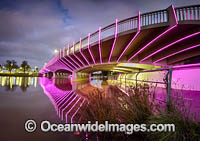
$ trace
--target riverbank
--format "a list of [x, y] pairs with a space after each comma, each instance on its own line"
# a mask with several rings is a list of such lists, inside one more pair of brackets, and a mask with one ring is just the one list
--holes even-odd
[[30, 73], [32, 74], [28, 73], [11, 73], [7, 72], [9, 73], [5, 72], [7, 73], [0, 73], [0, 76], [8, 76], [21, 77], [39, 77], [39, 73]]

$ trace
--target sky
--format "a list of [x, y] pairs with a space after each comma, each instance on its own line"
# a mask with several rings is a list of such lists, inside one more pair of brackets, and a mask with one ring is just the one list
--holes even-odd
[[196, 4], [200, 4], [200, 0], [0, 0], [0, 63], [1, 65], [5, 64], [6, 60], [16, 60], [19, 66], [23, 60], [27, 60], [33, 69], [36, 65], [40, 68], [54, 56], [54, 49], [60, 49], [68, 44], [72, 45], [73, 41], [75, 42], [91, 33], [95, 32], [99, 27], [103, 27], [112, 23], [114, 23], [116, 18], [120, 20], [137, 15], [139, 10], [141, 13], [164, 9], [173, 4], [176, 7]]

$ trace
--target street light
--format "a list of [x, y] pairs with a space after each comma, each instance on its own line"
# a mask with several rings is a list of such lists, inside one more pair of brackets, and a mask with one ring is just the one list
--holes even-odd
[[54, 54], [57, 54], [59, 52], [58, 49], [54, 49]]

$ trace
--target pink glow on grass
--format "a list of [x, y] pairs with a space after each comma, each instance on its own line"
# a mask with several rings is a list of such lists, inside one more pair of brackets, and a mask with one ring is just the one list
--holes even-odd
[[178, 51], [167, 56], [161, 58], [153, 62], [154, 63], [160, 62], [161, 61], [165, 59], [180, 53], [184, 52], [188, 50], [193, 49], [200, 46], [200, 44], [196, 45], [195, 45], [188, 48], [184, 49], [180, 51]]
[[89, 53], [92, 58], [94, 64], [96, 64], [95, 60], [92, 53], [90, 49], [90, 32], [88, 35], [88, 49]]
[[148, 43], [142, 48], [131, 57], [130, 58], [128, 61], [129, 62], [140, 53], [150, 45], [154, 42], [160, 38], [173, 29], [178, 25], [175, 25], [165, 31], [161, 34]]
[[67, 117], [68, 115], [78, 102], [80, 101], [81, 97], [79, 97], [79, 98], [73, 105], [67, 112], [65, 115], [66, 121], [67, 124]]
[[200, 32], [196, 32], [196, 33], [186, 36], [182, 38], [171, 43], [156, 51], [146, 57], [139, 62], [144, 62], [142, 61], [146, 60], [152, 56], [156, 54], [169, 47], [175, 44], [184, 40], [192, 37], [196, 35], [200, 34]]
[[84, 58], [88, 65], [90, 65], [89, 61], [87, 59], [83, 53], [82, 52], [82, 48], [81, 50], [82, 41], [80, 37], [80, 45], [79, 43], [80, 47], [79, 45], [79, 51], [83, 58]]
[[108, 63], [109, 62], [110, 64], [110, 62], [114, 48], [116, 43], [117, 38], [117, 34], [118, 30], [117, 32], [118, 24], [118, 19], [116, 19], [115, 26], [115, 31], [114, 35], [115, 33], [114, 38], [115, 36], [114, 40], [111, 50], [109, 57]]

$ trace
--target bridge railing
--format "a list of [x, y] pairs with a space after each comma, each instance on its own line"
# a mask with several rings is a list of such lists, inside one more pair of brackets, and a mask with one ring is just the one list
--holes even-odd
[[101, 34], [100, 38], [103, 39], [104, 39], [115, 34], [115, 30], [116, 26], [115, 23], [112, 24], [106, 27], [102, 28]]
[[140, 25], [141, 27], [150, 25], [164, 23], [168, 22], [168, 15], [167, 10], [158, 10], [160, 11], [156, 11], [147, 13], [141, 14], [141, 18], [140, 16], [141, 20]]
[[127, 31], [134, 29], [137, 29], [138, 25], [138, 16], [134, 16], [136, 17], [133, 17], [123, 20], [118, 23], [118, 26], [117, 33], [119, 33]]
[[[118, 24], [114, 23], [103, 28], [91, 34], [90, 37], [89, 44], [92, 44], [98, 42], [100, 38], [101, 40], [111, 36], [115, 35], [116, 27], [117, 24], [117, 34], [138, 28], [138, 16], [137, 16], [119, 21]], [[141, 14], [140, 17], [140, 26], [143, 27], [151, 25], [166, 23], [169, 21], [167, 9], [165, 9], [163, 10], [155, 11]], [[178, 21], [191, 20], [200, 20], [200, 5], [195, 5], [191, 6], [175, 8], [175, 11]], [[86, 37], [81, 41], [81, 45], [80, 47], [80, 42], [77, 42], [75, 45], [75, 51], [77, 51], [81, 48], [82, 49], [88, 47], [88, 37]], [[70, 45], [70, 49], [69, 53], [72, 54], [74, 50], [72, 45], [71, 47]], [[99, 33], [100, 31], [100, 35]]]
[[200, 20], [200, 5], [195, 5], [191, 6], [183, 7], [175, 8], [175, 10], [176, 14], [178, 22], [179, 21], [194, 20]]
[[92, 44], [98, 41], [99, 37], [99, 31], [96, 31], [96, 32], [90, 35], [90, 44]]

